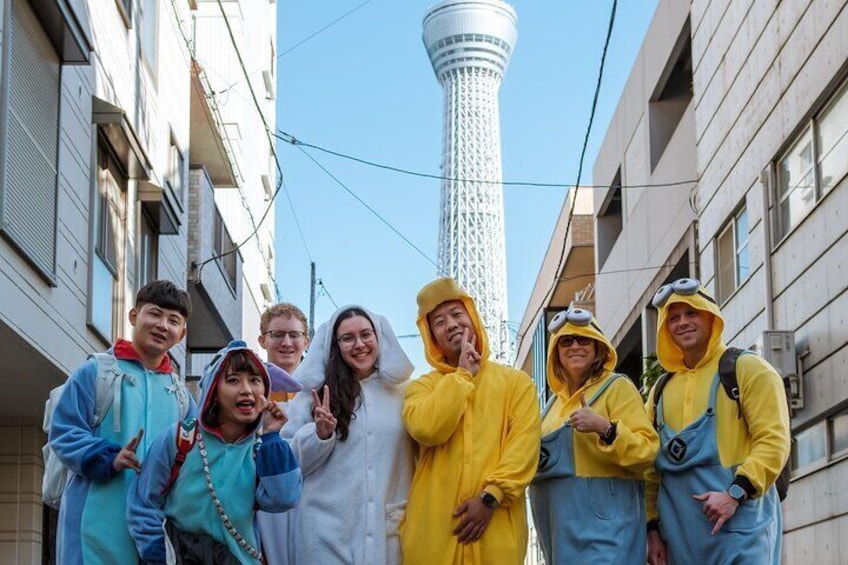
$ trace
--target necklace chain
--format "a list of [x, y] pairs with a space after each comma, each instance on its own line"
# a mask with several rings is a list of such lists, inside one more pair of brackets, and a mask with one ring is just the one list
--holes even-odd
[[229, 533], [243, 549], [245, 549], [252, 557], [258, 561], [262, 562], [262, 554], [247, 541], [236, 529], [232, 524], [219, 499], [214, 488], [208, 463], [207, 454], [202, 435], [199, 429], [197, 431], [197, 441], [202, 462], [207, 488], [214, 504], [223, 524]]

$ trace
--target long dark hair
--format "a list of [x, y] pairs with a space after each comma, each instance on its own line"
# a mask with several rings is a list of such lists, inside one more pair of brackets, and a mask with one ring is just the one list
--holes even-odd
[[[357, 316], [365, 318], [376, 332], [373, 322], [365, 311], [359, 308], [352, 308], [340, 313], [332, 329], [330, 350], [325, 372], [325, 383], [329, 388], [331, 412], [337, 421], [336, 428], [336, 433], [339, 440], [343, 441], [347, 439], [351, 420], [356, 417], [355, 411], [360, 402], [361, 392], [361, 386], [359, 382], [354, 376], [350, 368], [341, 356], [341, 351], [337, 341], [336, 334], [342, 321]], [[320, 393], [323, 401], [323, 387]]]

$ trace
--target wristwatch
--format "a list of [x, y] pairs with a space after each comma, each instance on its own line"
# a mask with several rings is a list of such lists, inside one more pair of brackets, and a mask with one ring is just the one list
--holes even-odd
[[617, 427], [615, 423], [610, 423], [610, 424], [605, 433], [600, 436], [601, 440], [608, 445], [611, 445], [617, 437]]
[[483, 491], [480, 496], [481, 500], [482, 500], [484, 505], [490, 508], [495, 509], [498, 507], [499, 503], [496, 497], [486, 491]]
[[744, 488], [734, 482], [727, 490], [728, 495], [735, 500], [740, 504], [747, 498], [747, 494]]

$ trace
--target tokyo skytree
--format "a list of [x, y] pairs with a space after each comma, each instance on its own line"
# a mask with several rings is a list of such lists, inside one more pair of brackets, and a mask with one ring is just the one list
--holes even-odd
[[446, 179], [442, 183], [438, 251], [439, 272], [454, 277], [474, 298], [487, 332], [492, 353], [502, 362], [511, 362], [512, 358], [507, 320], [506, 262], [504, 226], [498, 91], [517, 39], [517, 17], [513, 7], [499, 0], [445, 0], [428, 9], [423, 21], [423, 40], [436, 76], [444, 91], [443, 155], [442, 174]]

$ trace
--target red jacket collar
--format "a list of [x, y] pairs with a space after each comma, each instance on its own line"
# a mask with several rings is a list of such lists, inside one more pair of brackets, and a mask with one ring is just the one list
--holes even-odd
[[[113, 350], [116, 359], [136, 361], [143, 364], [142, 360], [130, 341], [122, 339], [118, 339], [114, 345]], [[166, 354], [159, 365], [155, 370], [157, 372], [171, 374], [173, 370], [170, 356]]]

